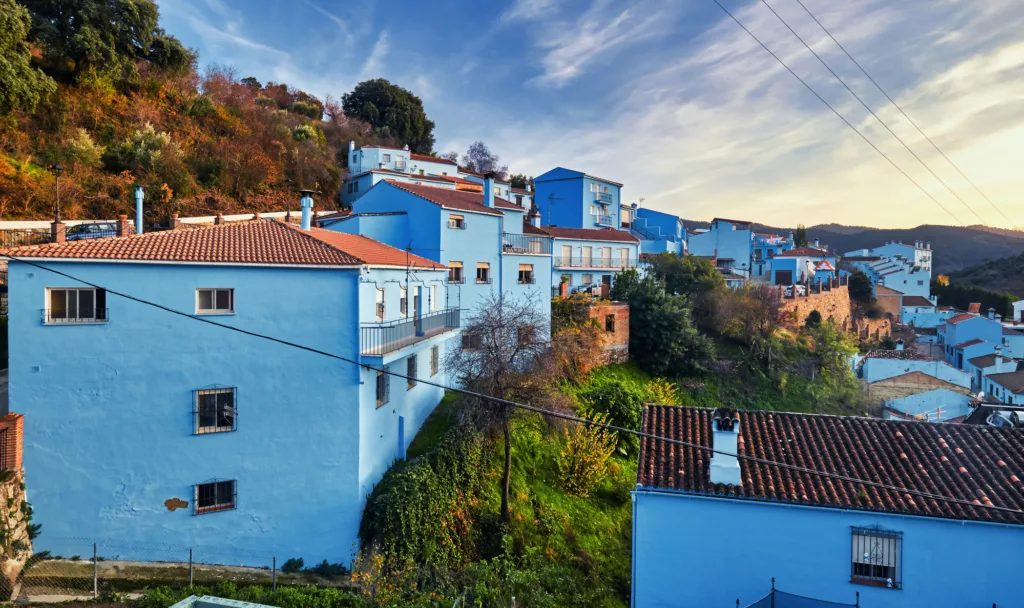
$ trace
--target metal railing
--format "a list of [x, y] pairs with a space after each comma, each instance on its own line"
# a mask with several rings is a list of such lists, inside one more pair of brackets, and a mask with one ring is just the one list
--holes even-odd
[[450, 284], [464, 284], [465, 282], [465, 277], [463, 276], [453, 277], [449, 275], [448, 282]]
[[502, 237], [503, 241], [503, 252], [508, 253], [531, 254], [551, 254], [551, 239], [544, 237], [529, 236], [521, 234], [511, 233], [503, 233]]
[[13, 247], [26, 245], [41, 244], [50, 242], [51, 235], [49, 230], [41, 229], [17, 229], [15, 230], [0, 230], [0, 246], [5, 247]]
[[613, 226], [613, 217], [610, 215], [606, 215], [600, 214], [596, 216], [596, 224], [604, 226], [609, 226], [609, 227]]
[[604, 258], [600, 256], [572, 256], [570, 257], [558, 256], [553, 257], [553, 265], [557, 267], [604, 268], [629, 268], [636, 267], [637, 263], [636, 258], [629, 258], [624, 260], [620, 257]]
[[483, 278], [477, 277], [475, 281], [478, 284], [491, 284], [493, 280], [489, 277]]
[[437, 335], [460, 327], [460, 309], [452, 308], [412, 318], [385, 323], [361, 324], [360, 331], [361, 354], [371, 356], [382, 356], [422, 341]]
[[596, 192], [595, 195], [595, 201], [602, 203], [612, 204], [613, 198], [610, 193], [600, 192]]
[[536, 284], [536, 280], [535, 275], [531, 274], [526, 277], [519, 277], [517, 281], [518, 284]]
[[55, 311], [51, 309], [41, 309], [41, 319], [43, 324], [81, 324], [104, 323], [108, 322], [108, 316], [109, 309], [105, 308], [98, 308], [90, 310], [81, 310], [73, 314], [66, 310]]

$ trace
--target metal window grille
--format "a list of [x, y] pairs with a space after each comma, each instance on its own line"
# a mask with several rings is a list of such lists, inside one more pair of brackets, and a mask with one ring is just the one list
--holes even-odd
[[431, 377], [437, 374], [439, 370], [439, 346], [436, 345], [431, 348], [431, 357], [430, 361], [431, 369]]
[[104, 289], [82, 288], [51, 288], [47, 290], [47, 308], [42, 310], [42, 323], [49, 324], [102, 323], [108, 321], [108, 310], [106, 306], [106, 293]]
[[464, 282], [463, 272], [463, 268], [460, 266], [453, 266], [449, 268], [449, 283], [453, 283], [460, 284]]
[[869, 527], [865, 528], [851, 527], [851, 582], [894, 589], [902, 589], [902, 551], [903, 533], [878, 527]]
[[389, 402], [389, 374], [387, 373], [389, 369], [386, 365], [383, 371], [377, 371], [376, 380], [376, 406], [381, 407]]
[[449, 216], [449, 220], [448, 227], [454, 229], [467, 229], [467, 224], [465, 218], [458, 216]]
[[491, 281], [489, 274], [489, 266], [478, 266], [476, 270], [476, 283], [489, 284]]
[[237, 430], [237, 387], [219, 387], [215, 388], [200, 389], [193, 391], [193, 401], [194, 435], [224, 432], [229, 432]]
[[416, 386], [417, 382], [416, 380], [417, 376], [417, 355], [414, 354], [407, 358], [407, 390], [408, 390]]
[[235, 509], [237, 505], [237, 480], [220, 480], [214, 479], [194, 486], [193, 515]]

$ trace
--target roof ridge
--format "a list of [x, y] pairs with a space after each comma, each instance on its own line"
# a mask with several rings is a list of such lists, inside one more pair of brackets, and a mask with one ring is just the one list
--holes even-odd
[[[332, 251], [344, 254], [358, 261], [362, 264], [368, 264], [368, 262], [352, 253], [343, 250], [329, 243], [314, 236], [312, 232], [313, 226], [308, 231], [302, 228], [285, 222], [274, 222], [282, 225], [287, 229], [291, 230], [300, 234], [304, 237], [313, 241], [322, 247], [326, 247]], [[317, 230], [326, 230], [321, 228], [314, 228]]]

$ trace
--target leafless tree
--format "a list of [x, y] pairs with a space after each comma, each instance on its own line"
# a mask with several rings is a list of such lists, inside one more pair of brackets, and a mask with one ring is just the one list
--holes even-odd
[[[446, 367], [454, 380], [464, 388], [490, 396], [521, 403], [529, 403], [538, 407], [563, 409], [564, 398], [556, 390], [556, 372], [544, 363], [549, 329], [536, 299], [532, 297], [515, 298], [510, 295], [490, 294], [464, 326], [462, 348], [451, 349], [446, 360]], [[504, 442], [504, 471], [501, 488], [501, 517], [506, 523], [510, 521], [509, 500], [512, 461], [511, 446], [513, 420], [519, 409], [483, 398], [465, 397], [462, 402], [466, 408], [466, 416], [482, 432], [493, 438], [502, 437]]]

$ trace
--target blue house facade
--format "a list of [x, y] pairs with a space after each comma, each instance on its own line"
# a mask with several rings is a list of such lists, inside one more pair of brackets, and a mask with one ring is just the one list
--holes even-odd
[[[771, 586], [805, 598], [879, 608], [915, 606], [1013, 606], [1020, 604], [1020, 591], [1002, 583], [1024, 567], [1024, 518], [1019, 484], [1024, 474], [1024, 438], [1016, 429], [771, 412], [726, 412], [693, 407], [647, 406], [642, 429], [648, 433], [719, 450], [715, 453], [644, 437], [640, 450], [637, 487], [633, 494], [632, 606], [747, 606], [768, 595]], [[843, 475], [953, 498], [957, 504], [814, 474], [796, 474], [779, 466], [747, 460], [747, 454], [788, 466], [831, 472], [835, 468], [821, 463], [841, 463]], [[950, 576], [949, 561], [952, 555], [971, 555], [970, 576]], [[988, 505], [1010, 509], [997, 512]]]
[[447, 189], [456, 189], [456, 182], [445, 177], [457, 178], [461, 175], [455, 162], [441, 158], [412, 153], [407, 146], [400, 148], [381, 146], [364, 146], [357, 149], [351, 141], [348, 148], [348, 163], [349, 175], [342, 184], [341, 199], [342, 207], [351, 208], [354, 202], [380, 181], [389, 180], [419, 185], [424, 184]]
[[971, 358], [994, 352], [995, 347], [1003, 345], [1003, 326], [995, 320], [973, 313], [962, 313], [945, 319], [944, 324], [938, 327], [938, 344], [942, 346], [948, 360], [951, 364], [959, 369], [964, 369], [965, 362]]
[[678, 216], [642, 207], [631, 206], [627, 209], [624, 205], [623, 214], [632, 213], [631, 220], [627, 222], [625, 214], [623, 218], [623, 229], [629, 230], [641, 240], [640, 248], [643, 253], [657, 254], [666, 252], [678, 255], [684, 255], [688, 252], [685, 237], [686, 233], [682, 220]]
[[836, 255], [824, 250], [807, 247], [791, 249], [775, 254], [768, 264], [770, 283], [777, 285], [788, 285], [809, 283], [826, 282], [835, 277], [838, 264], [838, 259]]
[[712, 259], [720, 269], [727, 270], [746, 278], [750, 277], [752, 267], [753, 247], [753, 235], [750, 222], [716, 218], [711, 221], [710, 229], [704, 232], [690, 233], [687, 239], [689, 253], [695, 256]]
[[611, 229], [589, 229], [550, 227], [540, 229], [553, 238], [552, 286], [557, 291], [565, 283], [570, 293], [582, 290], [610, 288], [615, 276], [624, 270], [637, 267], [640, 250], [640, 241], [628, 232]]
[[753, 233], [752, 276], [757, 277], [763, 277], [770, 274], [770, 264], [776, 255], [793, 249], [793, 239], [791, 234], [788, 238], [775, 234]]
[[[315, 560], [349, 561], [366, 496], [390, 464], [403, 456], [418, 427], [443, 396], [440, 388], [379, 373], [382, 366], [423, 379], [444, 380], [444, 350], [459, 337], [459, 312], [444, 309], [446, 268], [368, 239], [264, 220], [7, 250], [22, 261], [9, 262], [10, 404], [25, 414], [24, 463], [29, 499], [48, 533], [36, 540], [36, 551], [47, 550], [47, 539], [74, 536], [123, 541], [127, 529], [141, 543], [222, 543]], [[275, 337], [347, 358], [350, 363], [204, 323], [115, 295], [116, 291], [230, 327]]]
[[600, 229], [621, 227], [620, 210], [622, 184], [576, 171], [559, 167], [534, 178], [535, 190], [535, 204], [541, 216], [542, 226], [549, 227]]

